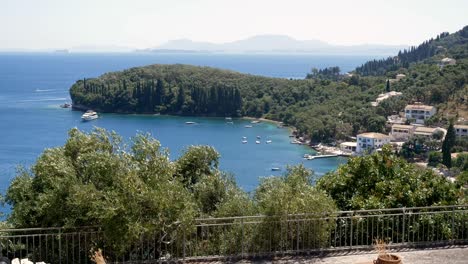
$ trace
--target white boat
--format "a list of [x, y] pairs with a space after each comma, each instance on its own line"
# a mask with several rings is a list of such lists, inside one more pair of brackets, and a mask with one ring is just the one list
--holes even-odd
[[255, 141], [256, 144], [260, 144], [261, 142], [258, 140]]
[[196, 122], [188, 121], [184, 123], [188, 125], [195, 124], [196, 124]]
[[262, 137], [260, 136], [256, 136], [257, 139], [260, 139]]
[[293, 144], [302, 144], [302, 142], [298, 140], [294, 140], [289, 143]]
[[261, 122], [257, 120], [256, 120], [250, 122], [253, 124], [257, 124]]
[[245, 125], [245, 128], [252, 128], [252, 125]]
[[247, 139], [247, 137], [245, 136], [243, 136], [242, 139]]
[[278, 167], [274, 167], [270, 169], [273, 171], [278, 171], [282, 170]]
[[81, 117], [83, 121], [90, 121], [98, 118], [98, 116], [96, 112], [92, 110], [89, 110], [85, 112]]
[[247, 143], [247, 140], [242, 140], [242, 143], [245, 144]]
[[268, 144], [272, 143], [272, 140], [267, 140], [266, 143]]
[[232, 121], [232, 118], [230, 117], [225, 117], [225, 120], [228, 121]]

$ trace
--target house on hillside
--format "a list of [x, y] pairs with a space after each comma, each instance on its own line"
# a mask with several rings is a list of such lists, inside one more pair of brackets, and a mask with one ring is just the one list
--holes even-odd
[[416, 103], [411, 105], [407, 105], [405, 108], [405, 115], [406, 119], [415, 119], [415, 123], [418, 124], [424, 124], [425, 120], [428, 119], [434, 115], [437, 111], [435, 107], [433, 106], [424, 105], [420, 103]]
[[455, 59], [446, 57], [447, 58], [443, 58], [440, 62], [440, 66], [443, 67], [449, 65], [456, 65], [456, 61]]
[[396, 80], [398, 81], [406, 77], [406, 75], [404, 74], [400, 74], [402, 73], [396, 75]]
[[394, 141], [406, 141], [411, 137], [414, 135], [415, 127], [411, 125], [398, 124], [394, 124], [391, 128], [391, 136]]
[[392, 97], [397, 96], [401, 96], [402, 94], [401, 92], [391, 91], [386, 93], [380, 94], [379, 94], [376, 100], [377, 101], [371, 102], [372, 107], [373, 106], [376, 106], [384, 100], [385, 100]]
[[467, 137], [468, 135], [468, 125], [454, 125], [455, 132], [456, 136], [461, 137]]
[[369, 152], [370, 153], [378, 149], [382, 148], [383, 145], [390, 143], [391, 139], [391, 137], [387, 135], [379, 133], [370, 132], [368, 133], [364, 133], [357, 135], [357, 139], [356, 152], [360, 154], [365, 152]]
[[422, 126], [415, 126], [414, 135], [416, 136], [420, 136], [428, 138], [434, 138], [436, 134], [440, 133], [441, 135], [441, 139], [443, 139], [444, 138], [447, 131], [445, 129], [438, 127], [434, 128]]
[[344, 142], [340, 143], [340, 150], [346, 153], [351, 153], [356, 152], [357, 144], [356, 142]]

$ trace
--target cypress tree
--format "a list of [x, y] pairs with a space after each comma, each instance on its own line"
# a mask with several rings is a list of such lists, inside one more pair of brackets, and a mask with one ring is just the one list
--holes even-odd
[[390, 92], [391, 87], [390, 89], [390, 83], [389, 79], [387, 79], [386, 86], [386, 92]]
[[451, 168], [451, 150], [455, 143], [455, 136], [456, 138], [454, 127], [452, 122], [450, 122], [450, 124], [447, 130], [447, 133], [443, 142], [442, 149], [442, 154], [443, 156], [442, 163], [449, 168]]

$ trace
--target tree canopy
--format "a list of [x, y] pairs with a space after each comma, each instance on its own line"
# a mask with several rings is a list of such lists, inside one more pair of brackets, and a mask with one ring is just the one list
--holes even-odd
[[345, 210], [392, 208], [456, 204], [459, 198], [456, 186], [444, 177], [436, 174], [431, 170], [427, 169], [423, 170], [393, 154], [389, 146], [384, 146], [382, 152], [360, 157], [350, 158], [347, 164], [341, 166], [334, 172], [329, 173], [319, 179], [317, 184], [319, 189], [326, 191], [335, 201], [340, 209]]

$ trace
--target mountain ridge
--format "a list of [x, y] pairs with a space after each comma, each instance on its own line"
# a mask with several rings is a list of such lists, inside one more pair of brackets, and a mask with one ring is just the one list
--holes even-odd
[[175, 52], [179, 51], [186, 52], [210, 52], [243, 53], [311, 53], [334, 54], [352, 54], [356, 53], [363, 54], [372, 54], [387, 55], [396, 53], [400, 50], [408, 47], [408, 45], [393, 45], [371, 44], [349, 45], [333, 45], [317, 39], [301, 40], [285, 35], [264, 34], [262, 35], [256, 35], [246, 38], [234, 41], [221, 43], [216, 43], [201, 41], [195, 41], [186, 38], [171, 40], [154, 48], [144, 49], [137, 51], [144, 52]]

